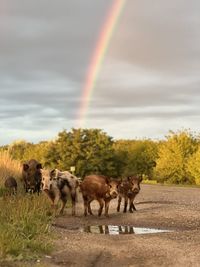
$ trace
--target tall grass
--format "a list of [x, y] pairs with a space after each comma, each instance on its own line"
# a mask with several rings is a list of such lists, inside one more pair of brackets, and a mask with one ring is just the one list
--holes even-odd
[[49, 237], [51, 220], [52, 218], [50, 214], [49, 207], [49, 203], [47, 203], [45, 196], [29, 195], [24, 196], [21, 195], [17, 196], [0, 198], [0, 203], [0, 258], [8, 258], [6, 257], [25, 259], [34, 258], [38, 257], [41, 253], [48, 252], [51, 246]]
[[21, 177], [21, 165], [19, 161], [12, 159], [8, 151], [0, 151], [0, 186], [2, 186], [3, 185], [5, 180], [8, 176], [12, 176], [16, 178], [19, 181]]
[[159, 183], [155, 180], [143, 179], [142, 182], [144, 184], [157, 184]]
[[[0, 198], [0, 266], [3, 259], [16, 259], [20, 260], [25, 259], [32, 259], [37, 258], [42, 253], [46, 253], [50, 250], [51, 246], [50, 228], [52, 217], [49, 203], [45, 195], [30, 195], [18, 192], [17, 196], [9, 196], [2, 194]], [[17, 179], [20, 185], [21, 169], [21, 163], [11, 158], [8, 152], [0, 152], [0, 192], [4, 190], [4, 182], [6, 178], [11, 175]]]

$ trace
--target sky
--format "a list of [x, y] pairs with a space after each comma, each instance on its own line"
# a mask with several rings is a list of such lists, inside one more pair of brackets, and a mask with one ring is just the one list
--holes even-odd
[[[163, 139], [170, 130], [190, 129], [194, 131], [200, 132], [200, 74], [200, 0], [176, 0], [172, 1], [160, 0], [126, 0], [124, 8], [114, 31], [99, 72], [96, 83], [91, 96], [83, 128], [100, 128], [115, 139], [131, 139], [140, 138]], [[94, 53], [98, 38], [103, 26], [108, 12], [114, 0], [42, 0], [38, 1], [16, 0], [1, 0], [0, 19], [0, 145], [9, 144], [16, 140], [24, 140], [35, 143], [44, 140], [50, 140], [55, 138], [59, 132], [65, 129], [69, 131], [78, 125], [78, 112], [80, 108], [84, 85], [91, 59]]]

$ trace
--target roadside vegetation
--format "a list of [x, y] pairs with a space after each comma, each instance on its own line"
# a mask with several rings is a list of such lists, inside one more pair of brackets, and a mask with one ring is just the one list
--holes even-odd
[[0, 200], [0, 211], [1, 209], [0, 218], [0, 254], [1, 258], [11, 258], [20, 260], [27, 259], [33, 259], [39, 257], [43, 253], [48, 253], [51, 247], [51, 243], [49, 238], [51, 217], [49, 211], [49, 206], [46, 202], [45, 198], [41, 196], [27, 196], [17, 195], [19, 196], [7, 197]]
[[17, 178], [18, 185], [21, 185], [20, 177], [21, 173], [21, 163], [17, 160], [13, 160], [6, 150], [0, 153], [0, 194], [0, 266], [2, 260], [17, 260], [38, 259], [43, 253], [47, 253], [52, 249], [51, 240], [50, 228], [52, 217], [49, 204], [45, 196], [29, 195], [25, 195], [22, 190], [22, 188], [19, 189], [17, 196], [9, 196], [7, 195], [3, 185], [6, 178], [11, 175]]
[[164, 140], [157, 141], [148, 139], [115, 140], [100, 129], [73, 129], [70, 131], [60, 131], [54, 141], [43, 141], [37, 144], [30, 143], [24, 140], [17, 141], [7, 146], [0, 147], [0, 151], [6, 151], [14, 159], [21, 162], [34, 158], [43, 164], [41, 165], [51, 168], [58, 168], [62, 170], [70, 170], [70, 166], [75, 166], [75, 174], [79, 177], [83, 177], [88, 174], [93, 173], [99, 173], [119, 178], [129, 175], [142, 175], [145, 180], [153, 180], [159, 183], [178, 184], [185, 184], [200, 185], [200, 135], [194, 133], [189, 130], [183, 130], [175, 132], [170, 131]]
[[[52, 219], [51, 210], [49, 203], [46, 197], [42, 195], [38, 196], [25, 194], [22, 186], [21, 175], [21, 163], [32, 158], [42, 163], [43, 167], [53, 168], [57, 168], [61, 170], [69, 170], [73, 165], [75, 168], [75, 174], [79, 177], [83, 177], [88, 174], [97, 173], [106, 175], [117, 178], [122, 178], [128, 175], [142, 175], [144, 183], [154, 184], [158, 183], [165, 184], [192, 185], [200, 185], [200, 135], [195, 134], [188, 130], [184, 130], [175, 132], [170, 131], [164, 140], [155, 141], [147, 139], [119, 140], [115, 140], [100, 129], [73, 129], [70, 131], [65, 131], [60, 132], [54, 141], [45, 141], [35, 144], [23, 140], [17, 141], [9, 145], [0, 147], [0, 254], [0, 259], [36, 259], [43, 253], [47, 253], [51, 248], [52, 239], [50, 233], [50, 227]], [[18, 192], [17, 196], [5, 196], [4, 180], [9, 176], [16, 177], [18, 184]]]
[[21, 166], [20, 161], [16, 159], [16, 160], [12, 158], [8, 150], [1, 150], [0, 153], [0, 185], [2, 188], [2, 184], [3, 186], [5, 180], [8, 176], [12, 176], [15, 177], [19, 182], [21, 175]]

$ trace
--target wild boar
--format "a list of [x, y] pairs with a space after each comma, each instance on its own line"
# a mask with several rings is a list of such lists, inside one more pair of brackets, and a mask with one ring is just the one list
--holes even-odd
[[142, 180], [142, 178], [135, 176], [130, 176], [121, 182], [121, 183], [118, 188], [118, 194], [119, 192], [118, 198], [118, 202], [117, 211], [119, 212], [122, 199], [123, 197], [124, 199], [124, 208], [123, 212], [126, 213], [127, 209], [128, 202], [129, 200], [129, 212], [134, 212], [132, 211], [137, 209], [135, 207], [133, 203], [133, 202], [137, 194], [139, 193], [140, 189], [140, 184]]
[[40, 193], [41, 181], [41, 176], [40, 169], [42, 169], [42, 167], [41, 163], [40, 163], [34, 159], [32, 159], [23, 164], [22, 173], [22, 179], [24, 184], [24, 188], [26, 192], [30, 192], [33, 193], [37, 192], [38, 194]]
[[85, 177], [80, 185], [84, 203], [84, 214], [86, 217], [88, 213], [92, 215], [93, 214], [91, 208], [90, 204], [93, 200], [97, 200], [99, 203], [100, 208], [99, 208], [98, 212], [98, 216], [101, 216], [104, 204], [105, 204], [105, 216], [108, 216], [108, 213], [110, 201], [118, 196], [118, 192], [117, 187], [118, 189], [119, 182], [115, 180], [111, 180], [111, 179], [105, 176], [101, 175], [91, 175]]
[[7, 177], [4, 183], [5, 188], [8, 190], [9, 195], [10, 195], [14, 194], [13, 195], [17, 194], [17, 182], [15, 178], [11, 176], [10, 176], [8, 177]]
[[72, 203], [72, 215], [75, 215], [75, 211], [76, 195], [77, 194], [76, 190], [78, 186], [79, 182], [78, 183], [78, 178], [67, 171], [62, 172], [57, 169], [51, 170], [41, 169], [42, 183], [41, 181], [42, 190], [46, 193], [50, 200], [56, 212], [58, 202], [59, 202], [60, 199], [62, 202], [62, 206], [59, 214], [63, 214], [64, 209], [67, 202], [68, 195], [72, 196], [71, 197]]

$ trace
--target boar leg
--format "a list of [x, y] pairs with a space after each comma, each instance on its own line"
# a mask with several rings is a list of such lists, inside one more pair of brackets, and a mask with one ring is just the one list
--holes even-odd
[[54, 199], [53, 204], [53, 206], [55, 214], [56, 216], [57, 206], [58, 208], [58, 203], [60, 199], [60, 194], [57, 194]]
[[90, 205], [92, 201], [91, 199], [89, 202], [88, 200], [88, 213], [91, 215], [93, 215], [93, 213], [91, 209], [91, 205]]
[[84, 206], [84, 216], [87, 216], [88, 202], [87, 196], [83, 196]]
[[62, 208], [61, 206], [60, 214], [62, 215], [66, 204], [67, 202], [67, 196], [63, 196], [61, 199], [62, 203]]
[[105, 200], [105, 216], [108, 217], [108, 213], [110, 200]]
[[121, 196], [118, 197], [118, 201], [117, 212], [121, 211], [120, 210], [120, 208], [122, 197]]
[[76, 197], [76, 190], [75, 192], [71, 192], [72, 206], [72, 215], [74, 216], [75, 215], [75, 211]]
[[104, 204], [104, 203], [103, 199], [98, 199], [98, 200], [100, 207], [98, 212], [98, 216], [101, 216]]
[[128, 201], [128, 197], [126, 195], [124, 198], [124, 208], [123, 212], [126, 213], [127, 209]]
[[132, 201], [131, 207], [132, 211], [135, 210], [136, 211], [135, 205], [134, 205]]
[[136, 212], [136, 209], [133, 203], [133, 202], [135, 198], [135, 196], [129, 199], [130, 202], [129, 203], [129, 212], [131, 212], [131, 213], [135, 210]]
[[130, 198], [129, 201], [129, 212], [132, 213], [133, 213], [133, 199]]

